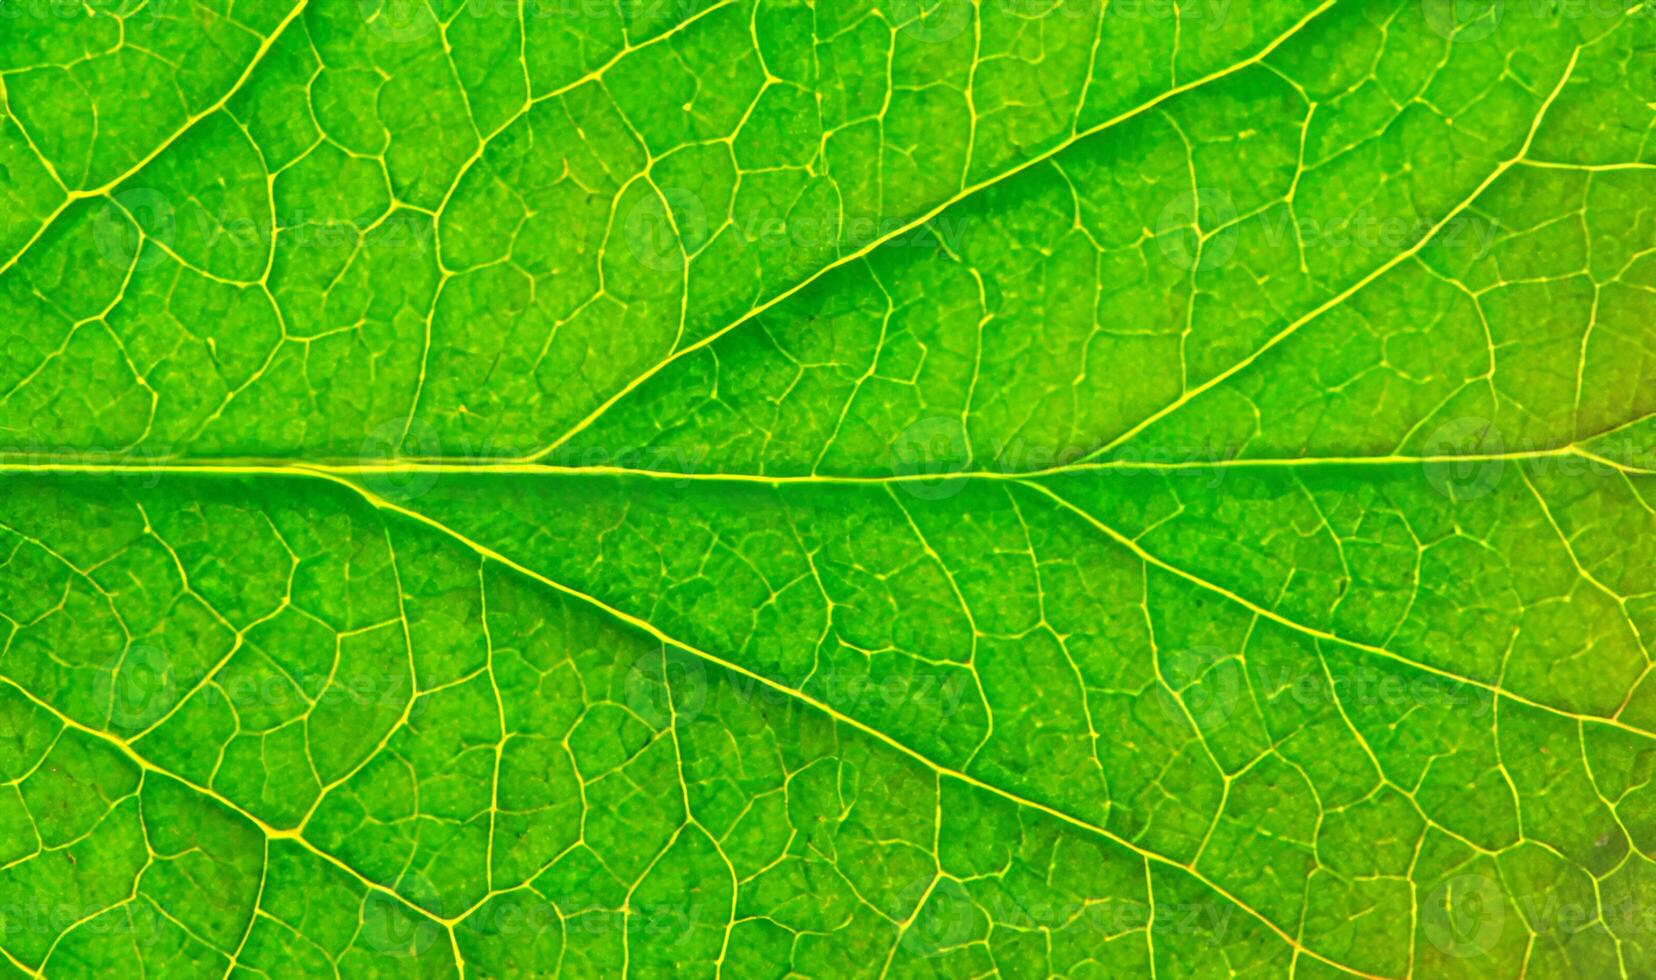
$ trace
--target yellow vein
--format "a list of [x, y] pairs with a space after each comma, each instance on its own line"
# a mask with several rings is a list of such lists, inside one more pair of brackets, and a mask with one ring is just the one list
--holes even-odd
[[1370, 976], [1301, 946], [1287, 931], [1191, 866], [1146, 849], [1094, 823], [944, 765], [881, 730], [839, 711], [828, 703], [739, 664], [700, 649], [671, 636], [652, 623], [532, 569], [425, 514], [386, 499], [346, 479], [329, 476], [332, 481], [352, 491], [377, 510], [398, 515], [443, 534], [483, 557], [567, 596], [594, 607], [617, 620], [645, 632], [663, 644], [682, 649], [707, 662], [805, 704], [845, 726], [874, 739], [938, 773], [1109, 840], [1148, 861], [1155, 861], [1185, 872], [1228, 901], [1252, 915], [1295, 950], [1341, 971], [1360, 976]]
[[665, 358], [635, 377], [552, 443], [522, 458], [526, 461], [541, 458], [557, 449], [590, 426], [615, 404], [672, 363], [713, 343], [725, 335], [793, 296], [830, 272], [862, 258], [894, 239], [913, 231], [962, 201], [1047, 161], [1077, 143], [1146, 113], [1168, 100], [1242, 71], [1260, 62], [1334, 4], [1335, 0], [1325, 0], [1288, 29], [1247, 59], [1171, 89], [1133, 108], [1071, 136], [1047, 150], [1004, 171], [963, 189], [914, 219], [874, 239], [862, 247], [844, 255], [695, 343], [673, 351]]
[[1599, 468], [1639, 476], [1656, 475], [1656, 470], [1620, 462], [1573, 445], [1553, 449], [1453, 455], [1399, 456], [1329, 456], [1242, 458], [1174, 461], [1104, 460], [1072, 463], [1028, 470], [966, 470], [940, 473], [846, 474], [775, 474], [677, 470], [607, 465], [573, 466], [503, 460], [417, 459], [364, 462], [263, 459], [133, 462], [118, 459], [71, 461], [0, 460], [0, 474], [37, 475], [67, 474], [152, 476], [174, 474], [298, 477], [307, 476], [391, 476], [436, 475], [603, 476], [649, 478], [671, 482], [746, 483], [769, 486], [929, 484], [961, 480], [1019, 480], [1090, 473], [1186, 472], [1317, 468], [1323, 466], [1418, 466], [1576, 458], [1584, 468]]
[[415, 913], [448, 929], [459, 919], [446, 919], [419, 906], [389, 887], [367, 877], [336, 856], [312, 843], [296, 829], [280, 829], [247, 810], [217, 791], [191, 780], [156, 763], [119, 735], [87, 725], [73, 718], [10, 677], [0, 675], [0, 681], [16, 690], [33, 703], [51, 714], [63, 726], [93, 737], [113, 747], [144, 772], [152, 772], [178, 782], [253, 824], [267, 839], [291, 841], [333, 866], [345, 872], [366, 887], [389, 896]]
[[1553, 91], [1545, 98], [1532, 122], [1524, 143], [1513, 157], [1501, 163], [1459, 204], [1452, 209], [1412, 246], [1399, 253], [1348, 287], [1292, 322], [1244, 358], [1183, 394], [1090, 454], [1089, 459], [1107, 453], [1204, 393], [1244, 370], [1266, 353], [1286, 340], [1306, 325], [1342, 303], [1400, 264], [1416, 255], [1435, 239], [1437, 235], [1480, 197], [1491, 185], [1524, 160], [1547, 113], [1573, 74], [1582, 47], [1577, 45]]
[[103, 196], [142, 170], [157, 157], [171, 147], [202, 120], [218, 112], [243, 89], [255, 70], [293, 22], [299, 17], [308, 5], [308, 0], [300, 0], [259, 46], [240, 76], [220, 98], [199, 113], [189, 116], [175, 132], [125, 171], [102, 185], [89, 190], [71, 191], [56, 209], [42, 220], [38, 228], [16, 253], [0, 264], [0, 277], [9, 271], [39, 240], [59, 217], [78, 201]]
[[1138, 543], [1046, 486], [1035, 482], [1024, 482], [1020, 484], [1042, 494], [1063, 508], [1077, 515], [1143, 561], [1235, 603], [1286, 628], [1310, 637], [1356, 649], [1432, 674], [1453, 682], [1481, 689], [1497, 698], [1503, 698], [1525, 706], [1576, 721], [1614, 727], [1645, 738], [1656, 738], [1656, 733], [1612, 718], [1576, 712], [1538, 701], [1491, 683], [1412, 659], [1382, 647], [1343, 637], [1331, 632], [1301, 623], [1256, 603], [1239, 594], [1170, 563], [1147, 550]]

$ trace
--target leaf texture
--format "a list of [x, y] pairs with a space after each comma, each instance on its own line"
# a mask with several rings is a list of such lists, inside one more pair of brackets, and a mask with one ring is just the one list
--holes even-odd
[[0, 55], [0, 975], [15, 976], [1650, 977], [1656, 968], [1656, 19], [1647, 3], [1156, 0], [428, 0], [7, 1]]

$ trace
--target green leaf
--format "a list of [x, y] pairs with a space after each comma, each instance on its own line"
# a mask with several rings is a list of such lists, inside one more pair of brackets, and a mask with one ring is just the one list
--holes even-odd
[[1400, 0], [818, 0], [562, 3], [549, 0], [7, 1], [0, 49], [0, 974], [28, 976], [1128, 976], [1643, 977], [1656, 963], [1656, 183], [1656, 21], [1648, 4]]

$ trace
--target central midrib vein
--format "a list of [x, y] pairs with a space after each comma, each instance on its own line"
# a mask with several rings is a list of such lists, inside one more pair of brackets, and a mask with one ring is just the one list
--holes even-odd
[[1080, 474], [1130, 475], [1138, 473], [1331, 467], [1419, 467], [1549, 460], [1566, 460], [1584, 469], [1598, 468], [1642, 476], [1656, 474], [1656, 469], [1617, 461], [1576, 444], [1551, 449], [1469, 454], [1231, 458], [1156, 461], [1122, 459], [1078, 462], [1031, 469], [956, 470], [941, 466], [928, 471], [879, 474], [777, 474], [661, 469], [616, 465], [577, 466], [544, 464], [496, 458], [438, 457], [418, 459], [352, 460], [338, 457], [314, 459], [266, 457], [179, 459], [55, 457], [30, 455], [9, 460], [0, 452], [0, 475], [212, 475], [246, 477], [344, 477], [418, 475], [475, 475], [562, 477], [597, 476], [633, 477], [673, 482], [744, 483], [767, 485], [875, 485], [973, 480], [1011, 481]]

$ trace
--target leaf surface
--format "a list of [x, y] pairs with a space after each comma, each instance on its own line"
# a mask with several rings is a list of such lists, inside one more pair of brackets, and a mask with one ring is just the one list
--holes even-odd
[[1645, 5], [1409, 2], [1205, 3], [722, 0], [616, 5], [317, 0], [262, 4], [21, 4], [0, 38], [0, 314], [0, 972], [21, 975], [1130, 976], [1641, 977], [1656, 969], [1650, 905], [1656, 890], [1656, 331], [1656, 24]]

